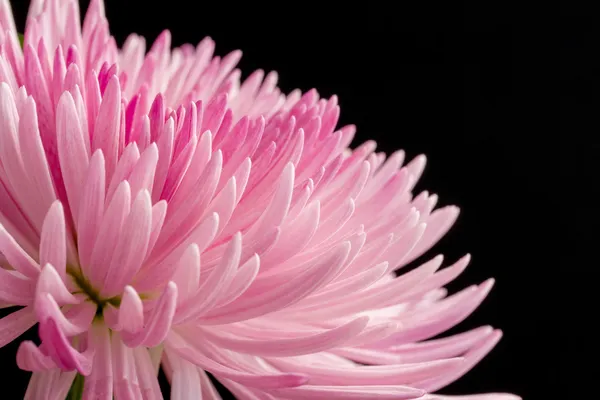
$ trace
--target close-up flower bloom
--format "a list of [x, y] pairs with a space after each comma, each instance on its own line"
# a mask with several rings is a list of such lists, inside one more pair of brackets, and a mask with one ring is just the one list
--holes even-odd
[[102, 0], [91, 1], [82, 25], [76, 0], [36, 0], [31, 5], [21, 46], [8, 0], [0, 0], [0, 307], [15, 310], [0, 320], [0, 348], [36, 325], [40, 343], [21, 341], [15, 363], [32, 374], [25, 398], [61, 400], [75, 387], [84, 399], [163, 399], [157, 377], [161, 367], [171, 384], [171, 399], [220, 399], [207, 371], [239, 399], [335, 399], [513, 400], [519, 397], [501, 393], [460, 396], [434, 394], [472, 369], [501, 340], [502, 332], [489, 326], [446, 337], [438, 336], [464, 320], [480, 305], [495, 283], [491, 279], [448, 296], [445, 287], [467, 268], [469, 256], [447, 262], [440, 255], [405, 273], [402, 268], [429, 250], [451, 227], [460, 213], [455, 206], [436, 207], [437, 195], [412, 192], [425, 167], [424, 155], [406, 162], [403, 150], [386, 156], [370, 140], [352, 149], [355, 126], [337, 127], [340, 110], [336, 96], [323, 100], [316, 91], [283, 93], [277, 87], [277, 74], [256, 71], [243, 81], [236, 65], [242, 54], [237, 50], [223, 57], [214, 56], [215, 44], [210, 38], [171, 50], [170, 32], [164, 31], [147, 50], [144, 38], [132, 34], [120, 49], [109, 31]]

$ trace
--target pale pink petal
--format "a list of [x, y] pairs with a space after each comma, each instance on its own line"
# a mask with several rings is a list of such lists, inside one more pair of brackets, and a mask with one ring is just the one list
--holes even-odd
[[153, 205], [152, 210], [152, 225], [150, 231], [150, 236], [147, 248], [147, 256], [151, 254], [158, 239], [161, 233], [163, 224], [167, 214], [168, 206], [167, 202], [165, 200], [161, 200]]
[[32, 97], [28, 97], [24, 104], [20, 109], [19, 133], [20, 147], [22, 152], [27, 155], [27, 172], [32, 184], [37, 190], [40, 196], [38, 200], [41, 208], [49, 207], [56, 197], [48, 164], [39, 131], [36, 109], [36, 103]]
[[95, 323], [89, 333], [89, 339], [90, 347], [94, 352], [94, 365], [89, 376], [85, 376], [83, 398], [91, 398], [101, 400], [113, 400], [113, 374], [111, 345], [110, 332], [103, 324]]
[[[219, 218], [217, 214], [214, 213], [209, 215], [179, 244], [164, 258], [150, 256], [150, 259], [146, 261], [146, 265], [142, 268], [134, 281], [137, 281], [135, 285], [137, 289], [142, 289], [150, 287], [154, 287], [158, 284], [164, 283], [165, 279], [169, 279], [174, 273], [177, 267], [177, 263], [190, 244], [196, 244], [202, 252], [212, 242], [217, 230]], [[158, 258], [160, 261], [155, 260]]]
[[78, 232], [78, 250], [81, 268], [85, 274], [89, 273], [91, 266], [92, 253], [98, 236], [104, 213], [104, 201], [106, 180], [105, 165], [104, 157], [101, 151], [96, 151], [93, 155], [87, 172], [87, 176], [83, 190], [81, 200], [77, 230]]
[[61, 202], [57, 201], [51, 206], [47, 214], [42, 227], [40, 245], [40, 265], [51, 264], [55, 268], [62, 280], [66, 279], [66, 265], [67, 261], [66, 252], [66, 228], [63, 208]]
[[311, 375], [311, 384], [320, 385], [336, 385], [343, 386], [366, 385], [403, 385], [414, 386], [413, 383], [426, 379], [458, 370], [465, 362], [463, 358], [443, 359], [429, 362], [414, 364], [404, 363], [396, 365], [374, 365], [346, 367], [329, 365], [309, 364], [304, 360], [286, 359], [271, 359], [272, 364], [282, 370], [293, 370]]
[[319, 386], [307, 385], [293, 390], [287, 389], [280, 389], [273, 392], [282, 397], [293, 400], [307, 399], [322, 400], [391, 400], [416, 399], [422, 397], [425, 391], [404, 386]]
[[0, 319], [0, 348], [11, 342], [30, 328], [37, 322], [36, 317], [31, 307], [25, 307], [6, 316]]
[[109, 181], [116, 167], [118, 157], [120, 131], [119, 130], [121, 106], [121, 95], [120, 86], [117, 78], [113, 76], [109, 82], [101, 102], [94, 128], [92, 147], [93, 150], [101, 149], [103, 153], [106, 161], [106, 176]]
[[136, 370], [143, 399], [154, 399], [161, 400], [162, 396], [154, 368], [147, 350], [143, 347], [137, 347], [133, 349], [135, 361]]
[[208, 371], [246, 385], [248, 386], [266, 389], [271, 389], [285, 387], [296, 387], [304, 384], [308, 380], [306, 376], [299, 374], [283, 374], [285, 373], [257, 374], [239, 372], [215, 362], [190, 345], [180, 337], [171, 334], [167, 339], [167, 344], [168, 348], [175, 352], [181, 357], [195, 364]]
[[111, 297], [121, 292], [124, 287], [129, 283], [141, 266], [146, 254], [150, 238], [152, 219], [152, 208], [149, 190], [144, 190], [139, 192], [131, 207], [131, 211], [120, 228], [120, 232], [113, 233], [119, 235], [119, 240], [114, 249], [114, 253], [112, 259], [106, 268], [106, 275], [102, 287], [101, 294]]
[[186, 300], [197, 291], [199, 284], [201, 267], [200, 254], [200, 250], [196, 244], [191, 244], [180, 259], [176, 270], [171, 280], [177, 285], [178, 291], [178, 304]]
[[234, 277], [240, 261], [242, 236], [239, 232], [234, 237], [228, 246], [223, 256], [220, 264], [211, 272], [206, 280], [200, 284], [196, 295], [187, 302], [186, 307], [179, 311], [178, 320], [180, 323], [190, 317], [200, 315], [213, 306], [218, 300], [220, 293], [230, 285]]
[[61, 304], [74, 304], [79, 302], [69, 291], [63, 279], [54, 267], [53, 265], [48, 263], [44, 265], [38, 278], [35, 289], [37, 296], [48, 294], [51, 294], [54, 300]]
[[492, 333], [493, 328], [489, 326], [477, 328], [470, 331], [444, 338], [425, 341], [423, 342], [406, 344], [392, 347], [391, 351], [406, 362], [420, 362], [433, 360], [448, 357], [454, 357], [464, 353], [483, 338]]
[[33, 298], [35, 286], [35, 282], [26, 277], [18, 272], [6, 270], [0, 266], [0, 300], [9, 304], [25, 306], [31, 304]]
[[30, 278], [35, 278], [39, 274], [40, 268], [37, 262], [35, 262], [19, 244], [6, 230], [2, 224], [0, 224], [0, 252], [8, 261], [11, 266], [17, 271]]
[[50, 370], [39, 372], [34, 372], [31, 378], [25, 395], [24, 400], [36, 400], [40, 399], [57, 400], [62, 400], [66, 397], [76, 375], [76, 371], [70, 371], [66, 372], [56, 368]]
[[37, 205], [35, 196], [37, 191], [29, 182], [29, 178], [25, 168], [23, 156], [20, 150], [18, 132], [19, 117], [13, 96], [8, 86], [4, 82], [0, 86], [0, 113], [3, 117], [0, 120], [0, 155], [2, 158], [2, 164], [3, 170], [6, 175], [5, 182], [9, 184], [13, 195], [20, 204], [21, 209], [34, 228], [39, 232], [45, 211]]
[[236, 274], [228, 288], [222, 294], [217, 304], [220, 306], [226, 305], [236, 300], [251, 286], [259, 271], [260, 265], [260, 258], [258, 254], [255, 254], [247, 260], [243, 265], [239, 267]]
[[91, 256], [88, 275], [91, 282], [102, 286], [108, 272], [107, 268], [115, 254], [113, 250], [116, 246], [126, 218], [130, 211], [131, 203], [131, 192], [129, 182], [123, 181], [119, 186], [113, 198], [107, 207], [98, 230], [97, 237]]
[[135, 347], [143, 344], [150, 348], [158, 345], [165, 339], [168, 334], [175, 314], [177, 303], [177, 287], [173, 282], [169, 282], [165, 287], [157, 303], [144, 320], [144, 328], [139, 331], [131, 333], [124, 331], [122, 332], [124, 342], [130, 347]]
[[414, 386], [422, 388], [430, 392], [436, 391], [464, 375], [492, 350], [502, 337], [502, 332], [497, 330], [496, 330], [491, 333], [475, 347], [470, 350], [464, 355], [465, 361], [459, 368], [449, 371], [444, 374], [440, 374], [420, 382], [416, 382]]
[[259, 296], [253, 296], [252, 287], [236, 301], [222, 308], [212, 311], [201, 318], [203, 324], [218, 324], [243, 320], [252, 318], [276, 311], [297, 302], [328, 282], [334, 276], [343, 265], [350, 250], [349, 243], [343, 243], [326, 257], [309, 267], [307, 271], [290, 281], [278, 282], [274, 286], [273, 282], [265, 283], [272, 288], [264, 293], [261, 285], [255, 285], [257, 291], [263, 293]]
[[195, 398], [202, 398], [202, 388], [198, 368], [193, 364], [186, 360], [169, 353], [169, 359], [172, 367], [171, 380], [171, 399], [176, 400], [183, 400]]
[[135, 289], [130, 286], [126, 286], [124, 289], [120, 304], [118, 308], [116, 308], [109, 304], [104, 311], [104, 314], [107, 325], [112, 329], [116, 331], [124, 330], [124, 331], [132, 333], [138, 333], [144, 327], [144, 307], [141, 299]]
[[39, 371], [46, 371], [53, 368], [57, 368], [57, 367], [53, 360], [42, 352], [32, 341], [22, 341], [17, 352], [16, 361], [19, 368], [26, 371], [30, 371], [34, 372]]
[[34, 304], [34, 309], [37, 317], [40, 322], [43, 323], [51, 319], [56, 325], [61, 334], [67, 337], [72, 337], [77, 335], [86, 331], [88, 327], [85, 325], [77, 325], [71, 321], [66, 317], [54, 298], [48, 293], [42, 293], [36, 296]]
[[106, 203], [110, 202], [118, 186], [122, 181], [127, 180], [140, 157], [139, 149], [136, 143], [130, 143], [125, 148], [119, 159], [114, 173], [108, 185], [108, 189], [106, 189]]
[[84, 132], [78, 116], [75, 104], [71, 95], [66, 91], [61, 97], [57, 107], [56, 127], [59, 157], [63, 179], [64, 180], [70, 207], [76, 222], [79, 215], [79, 210], [81, 191], [89, 163], [90, 156], [89, 151], [85, 144]]
[[114, 378], [113, 385], [114, 395], [117, 399], [134, 400], [142, 398], [136, 367], [136, 363], [133, 350], [125, 346], [122, 341], [118, 332], [111, 332], [111, 347], [112, 371]]
[[152, 194], [152, 191], [156, 168], [159, 157], [158, 149], [155, 143], [153, 143], [146, 148], [133, 168], [129, 176], [128, 180], [131, 186], [131, 191], [134, 198], [141, 190], [146, 190]]
[[423, 238], [415, 248], [415, 249], [410, 252], [410, 256], [402, 260], [402, 264], [406, 264], [413, 260], [425, 252], [445, 234], [446, 234], [458, 217], [459, 211], [457, 207], [450, 206], [436, 210], [429, 218], [427, 222], [427, 228], [423, 235]]
[[247, 339], [225, 334], [220, 334], [216, 331], [206, 330], [201, 334], [221, 347], [242, 353], [253, 354], [269, 357], [285, 357], [293, 355], [300, 355], [314, 353], [329, 349], [341, 345], [353, 337], [359, 334], [366, 326], [368, 322], [368, 317], [360, 317], [355, 320], [325, 332], [309, 336], [293, 338], [266, 338], [262, 340], [251, 339]]

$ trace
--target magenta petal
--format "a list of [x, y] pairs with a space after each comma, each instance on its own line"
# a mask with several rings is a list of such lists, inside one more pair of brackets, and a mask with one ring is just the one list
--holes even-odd
[[41, 352], [39, 348], [31, 341], [22, 341], [17, 352], [17, 364], [19, 368], [28, 371], [44, 371], [52, 368], [56, 368], [56, 365], [50, 357]]
[[81, 353], [74, 349], [69, 343], [63, 332], [59, 329], [57, 324], [51, 317], [44, 321], [39, 323], [39, 334], [43, 343], [47, 343], [47, 347], [49, 355], [56, 364], [61, 368], [67, 370], [77, 370], [81, 375], [88, 376], [92, 369], [93, 353], [88, 351]]

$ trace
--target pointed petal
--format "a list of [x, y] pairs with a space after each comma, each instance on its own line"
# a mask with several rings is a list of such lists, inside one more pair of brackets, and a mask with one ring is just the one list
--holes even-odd
[[60, 98], [57, 108], [56, 123], [56, 129], [59, 159], [63, 178], [71, 210], [75, 218], [76, 223], [79, 216], [79, 205], [82, 187], [89, 164], [90, 154], [85, 144], [84, 133], [78, 115], [74, 101], [69, 92], [65, 92]]
[[30, 278], [36, 278], [40, 271], [39, 265], [22, 249], [14, 238], [8, 233], [4, 227], [0, 223], [0, 252], [14, 269], [24, 275]]
[[78, 250], [81, 267], [86, 277], [90, 271], [91, 265], [92, 254], [105, 210], [105, 166], [104, 157], [101, 151], [96, 151], [93, 155], [89, 166], [81, 198], [77, 231], [78, 233]]
[[254, 339], [246, 339], [225, 334], [221, 334], [216, 331], [207, 330], [202, 333], [220, 347], [232, 350], [237, 352], [256, 355], [264, 357], [287, 357], [315, 353], [339, 346], [360, 333], [366, 326], [369, 320], [369, 317], [360, 317], [356, 319], [333, 329], [322, 332], [314, 335], [291, 338], [265, 338], [264, 340]]
[[66, 279], [66, 231], [64, 213], [62, 205], [59, 201], [55, 201], [49, 210], [44, 220], [42, 228], [40, 243], [40, 265], [51, 264], [56, 270], [63, 281]]

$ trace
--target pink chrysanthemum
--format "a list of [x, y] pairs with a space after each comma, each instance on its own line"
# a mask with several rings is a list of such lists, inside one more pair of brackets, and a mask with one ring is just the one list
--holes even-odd
[[[370, 141], [350, 151], [354, 126], [336, 129], [339, 112], [336, 98], [320, 99], [316, 91], [284, 95], [276, 88], [277, 74], [257, 71], [240, 85], [240, 72], [234, 69], [241, 53], [237, 51], [222, 58], [213, 57], [214, 43], [209, 37], [196, 46], [186, 45], [171, 51], [169, 32], [162, 33], [146, 55], [145, 40], [132, 34], [120, 50], [110, 35], [101, 0], [92, 2], [81, 28], [77, 0], [33, 1], [21, 49], [8, 1], [0, 0], [0, 305], [22, 307], [0, 320], [0, 347], [10, 342], [37, 323], [41, 345], [22, 341], [17, 354], [18, 367], [33, 372], [26, 399], [64, 399], [77, 374], [84, 376], [84, 399], [162, 399], [156, 375], [160, 363], [172, 385], [172, 399], [219, 399], [205, 372], [210, 372], [240, 399], [446, 399], [452, 397], [431, 394], [464, 374], [494, 347], [502, 333], [487, 326], [443, 339], [428, 340], [464, 320], [481, 303], [492, 286], [492, 279], [448, 297], [443, 286], [458, 276], [470, 261], [468, 256], [441, 270], [441, 255], [396, 279], [395, 271], [425, 252], [447, 232], [459, 213], [456, 207], [434, 209], [437, 197], [426, 192], [413, 197], [411, 191], [426, 165], [422, 155], [405, 165], [402, 151], [385, 158]], [[468, 399], [505, 400], [518, 398], [507, 394], [486, 394]]]

